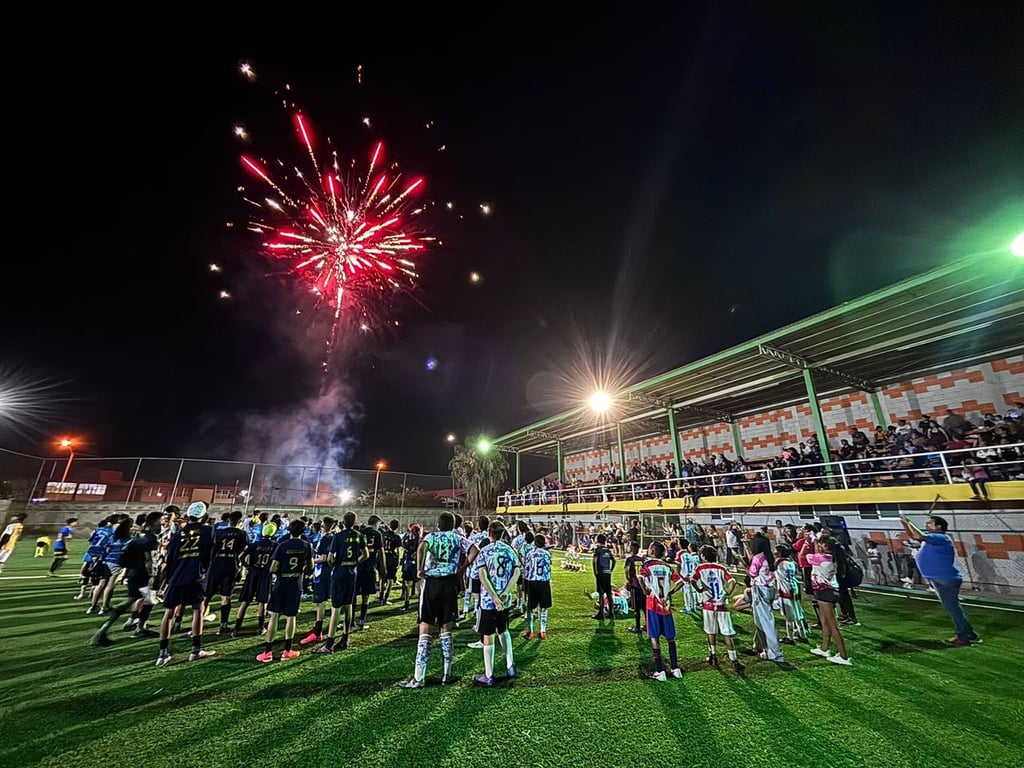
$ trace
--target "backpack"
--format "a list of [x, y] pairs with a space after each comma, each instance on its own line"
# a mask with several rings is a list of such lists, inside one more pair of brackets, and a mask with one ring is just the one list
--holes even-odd
[[862, 584], [864, 574], [862, 565], [846, 552], [837, 564], [837, 578], [840, 584], [848, 589], [855, 588]]

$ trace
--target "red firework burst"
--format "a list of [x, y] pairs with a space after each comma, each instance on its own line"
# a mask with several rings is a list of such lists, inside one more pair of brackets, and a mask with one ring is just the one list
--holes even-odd
[[[264, 237], [262, 248], [270, 260], [283, 263], [283, 272], [303, 282], [316, 297], [318, 304], [330, 306], [334, 312], [333, 336], [342, 313], [353, 313], [379, 321], [390, 297], [413, 288], [417, 279], [415, 259], [433, 238], [422, 236], [410, 222], [424, 210], [413, 202], [426, 186], [423, 177], [408, 178], [384, 164], [385, 148], [381, 141], [372, 146], [366, 167], [361, 173], [356, 162], [344, 173], [333, 150], [328, 164], [319, 163], [309, 122], [297, 111], [293, 120], [298, 137], [308, 155], [311, 173], [295, 168], [277, 181], [264, 164], [246, 155], [240, 156], [244, 168], [267, 185], [270, 195], [262, 199], [244, 198], [259, 211], [250, 222], [250, 229]], [[276, 162], [281, 169], [288, 168], [282, 161]]]

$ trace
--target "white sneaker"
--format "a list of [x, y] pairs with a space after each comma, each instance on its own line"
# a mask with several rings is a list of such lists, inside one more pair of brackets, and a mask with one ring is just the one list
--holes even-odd
[[478, 640], [468, 644], [467, 647], [471, 649], [482, 649], [484, 646], [483, 642]]
[[663, 671], [659, 672], [653, 672], [649, 675], [649, 679], [657, 681], [665, 682], [667, 679], [666, 673]]
[[820, 649], [819, 647], [812, 647], [810, 650], [812, 654], [826, 658], [831, 658], [831, 655], [829, 651]]
[[848, 666], [852, 666], [852, 660], [849, 658], [844, 658], [838, 655], [834, 655], [829, 657], [829, 661], [835, 664]]
[[675, 668], [670, 671], [673, 677], [678, 679], [683, 677], [683, 671], [679, 668]]

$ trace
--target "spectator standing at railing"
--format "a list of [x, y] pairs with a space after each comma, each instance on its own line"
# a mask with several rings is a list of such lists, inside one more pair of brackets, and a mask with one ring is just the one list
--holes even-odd
[[972, 458], [968, 457], [963, 459], [963, 465], [967, 473], [967, 479], [973, 494], [972, 499], [979, 500], [987, 500], [988, 498], [986, 483], [990, 479], [987, 469]]
[[949, 642], [955, 646], [967, 646], [980, 640], [964, 613], [959, 597], [963, 577], [955, 562], [955, 552], [952, 538], [947, 534], [948, 524], [944, 518], [932, 515], [927, 519], [924, 532], [916, 527], [904, 514], [899, 518], [907, 534], [913, 539], [922, 543], [917, 558], [917, 567], [921, 574], [930, 584], [938, 596], [944, 608], [953, 620], [956, 634]]

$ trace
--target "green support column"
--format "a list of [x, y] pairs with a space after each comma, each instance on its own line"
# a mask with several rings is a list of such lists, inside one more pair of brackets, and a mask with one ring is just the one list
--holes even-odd
[[871, 390], [870, 395], [877, 421], [876, 423], [884, 428], [888, 426], [889, 418], [884, 409], [881, 402], [881, 399], [877, 390]]
[[673, 456], [673, 461], [676, 478], [681, 476], [681, 447], [679, 441], [679, 435], [676, 427], [673, 408], [667, 408], [668, 422], [671, 437]]
[[520, 453], [517, 451], [515, 454], [515, 487], [517, 491], [522, 487], [521, 482], [521, 468]]
[[812, 414], [814, 420], [817, 437], [828, 477], [828, 484], [830, 488], [835, 489], [835, 483], [832, 476], [831, 459], [826, 432], [810, 368], [803, 368], [802, 372]]
[[561, 439], [556, 441], [557, 459], [557, 477], [559, 482], [564, 481], [564, 458]]
[[620, 482], [624, 482], [628, 474], [626, 467], [625, 455], [621, 424], [616, 423], [617, 439], [619, 459], [619, 478]]
[[734, 450], [737, 458], [743, 458], [743, 445], [738, 421], [734, 420], [731, 423], [731, 428]]

